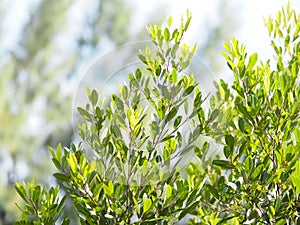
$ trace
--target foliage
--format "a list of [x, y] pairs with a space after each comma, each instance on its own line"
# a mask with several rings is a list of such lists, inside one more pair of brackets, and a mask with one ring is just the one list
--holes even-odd
[[[33, 224], [54, 224], [59, 218], [62, 215], [66, 196], [60, 199], [59, 194], [59, 187], [51, 187], [48, 191], [43, 187], [39, 185], [35, 185], [34, 180], [26, 185], [25, 183], [21, 184], [16, 184], [15, 188], [18, 193], [26, 203], [24, 208], [22, 211], [22, 221], [15, 223], [21, 225], [28, 224], [27, 222], [32, 214], [36, 215], [35, 219]], [[65, 218], [62, 222], [61, 225], [69, 224], [69, 219]]]
[[[104, 38], [106, 43], [108, 39], [112, 45], [125, 43], [129, 36], [129, 32], [124, 29], [130, 21], [130, 16], [133, 9], [123, 10], [127, 3], [121, 0], [107, 1], [94, 1], [95, 10], [88, 14], [83, 11], [80, 16], [85, 21], [75, 25], [81, 34], [74, 34], [74, 18], [69, 17], [81, 1], [75, 0], [52, 1], [46, 0], [40, 1], [31, 1], [17, 7], [5, 1], [0, 1], [0, 27], [1, 31], [0, 45], [1, 67], [0, 76], [0, 206], [0, 225], [11, 225], [17, 215], [14, 202], [19, 201], [18, 197], [13, 187], [14, 182], [25, 179], [28, 183], [33, 177], [36, 182], [45, 184], [53, 181], [49, 175], [49, 171], [52, 171], [51, 163], [44, 163], [49, 156], [47, 146], [62, 142], [64, 146], [72, 142], [73, 128], [71, 122], [71, 97], [73, 90], [67, 86], [75, 81], [83, 56], [86, 61], [94, 55], [104, 51], [99, 48]], [[123, 33], [117, 37], [113, 37], [116, 32]], [[20, 20], [19, 14], [24, 16], [24, 19]], [[90, 33], [92, 37], [85, 35]], [[11, 20], [12, 14], [15, 19]], [[12, 40], [13, 44], [7, 43]], [[99, 38], [94, 38], [95, 34]]]
[[[218, 90], [217, 94], [210, 99], [212, 109], [220, 110], [217, 126], [212, 131], [212, 136], [224, 145], [224, 159], [213, 161], [213, 165], [207, 169], [209, 181], [203, 194], [203, 199], [198, 209], [200, 220], [212, 224], [211, 217], [223, 224], [228, 220], [235, 224], [298, 224], [300, 215], [299, 204], [299, 151], [300, 147], [299, 124], [300, 95], [299, 78], [299, 23], [300, 15], [288, 5], [278, 12], [275, 19], [269, 17], [266, 22], [271, 39], [271, 44], [275, 51], [275, 64], [272, 70], [272, 60], [257, 63], [258, 57], [256, 53], [248, 56], [244, 46], [234, 39], [229, 43], [224, 44], [226, 51], [223, 55], [234, 76], [233, 84], [231, 89], [222, 79], [216, 86]], [[196, 224], [196, 218], [192, 224]]]
[[[203, 104], [209, 97], [203, 95], [192, 75], [184, 72], [196, 51], [196, 46], [190, 47], [181, 42], [191, 20], [189, 11], [178, 29], [172, 28], [172, 18], [168, 18], [166, 27], [150, 26], [148, 30], [154, 45], [154, 49], [147, 48], [139, 53], [139, 58], [145, 65], [128, 76], [128, 84], [122, 85], [118, 94], [111, 95], [111, 104], [105, 106], [96, 90], [87, 89], [88, 104], [77, 108], [83, 119], [78, 125], [78, 130], [83, 142], [64, 149], [59, 144], [56, 150], [49, 148], [52, 156], [52, 162], [59, 171], [53, 176], [62, 181], [68, 192], [61, 198], [57, 198], [57, 188], [50, 188], [49, 192], [31, 183], [27, 185], [16, 184], [16, 189], [27, 204], [22, 208], [23, 218], [19, 223], [36, 224], [47, 224], [50, 218], [59, 222], [57, 218], [48, 215], [58, 215], [66, 196], [72, 199], [80, 218], [81, 224], [174, 224], [184, 220], [188, 215], [190, 224], [299, 224], [299, 154], [300, 144], [299, 111], [300, 107], [299, 68], [299, 14], [288, 5], [277, 14], [276, 19], [268, 18], [267, 23], [272, 45], [276, 53], [275, 58], [276, 65], [272, 65], [270, 61], [257, 63], [259, 56], [255, 53], [248, 57], [245, 47], [235, 39], [223, 45], [227, 51], [223, 54], [234, 76], [234, 80], [231, 87], [223, 80], [215, 84], [217, 91], [216, 95], [210, 97], [210, 108], [204, 111]], [[209, 158], [210, 142], [201, 142], [203, 135], [223, 146], [223, 153], [213, 159]], [[199, 161], [190, 161], [185, 169], [183, 158], [193, 153]], [[46, 203], [53, 211], [42, 214]], [[68, 224], [67, 216], [64, 216], [63, 224]]]
[[[188, 13], [187, 20], [179, 29], [171, 30], [172, 19], [168, 19], [168, 27], [163, 29], [157, 26], [149, 26], [149, 32], [156, 47], [153, 53], [148, 47], [138, 56], [146, 66], [146, 69], [137, 69], [134, 74], [129, 74], [129, 84], [121, 86], [119, 95], [113, 94], [111, 98], [111, 104], [105, 107], [98, 103], [98, 93], [94, 90], [87, 89], [87, 95], [90, 102], [83, 108], [79, 106], [78, 111], [84, 119], [79, 125], [79, 136], [88, 144], [94, 155], [92, 161], [81, 143], [77, 147], [73, 144], [70, 149], [65, 148], [63, 152], [60, 145], [55, 152], [51, 147], [52, 161], [60, 172], [53, 175], [64, 183], [80, 215], [82, 223], [95, 224], [127, 224], [134, 223], [139, 224], [156, 223], [160, 222], [164, 224], [173, 223], [181, 219], [199, 203], [192, 200], [200, 193], [201, 180], [192, 179], [182, 179], [179, 169], [172, 169], [171, 163], [173, 158], [194, 148], [197, 138], [206, 127], [198, 125], [203, 111], [201, 105], [203, 101], [201, 92], [194, 80], [193, 75], [187, 75], [183, 73], [196, 50], [196, 45], [191, 49], [184, 44], [182, 50], [179, 45], [188, 26], [191, 18]], [[192, 121], [197, 128], [189, 133], [189, 137], [187, 141], [183, 139], [179, 129]], [[192, 109], [188, 105], [188, 98], [193, 98], [194, 103]], [[153, 106], [147, 109], [144, 105]]]

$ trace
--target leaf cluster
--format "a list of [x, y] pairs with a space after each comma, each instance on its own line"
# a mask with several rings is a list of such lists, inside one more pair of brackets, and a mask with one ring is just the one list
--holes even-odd
[[[217, 93], [209, 98], [210, 106], [208, 110], [203, 110], [203, 103], [207, 98], [202, 93], [192, 74], [186, 74], [185, 71], [196, 51], [196, 46], [191, 48], [181, 42], [191, 20], [189, 11], [178, 29], [172, 29], [172, 19], [168, 18], [166, 27], [150, 26], [148, 29], [154, 45], [153, 49], [147, 48], [138, 55], [144, 65], [128, 75], [128, 83], [120, 86], [119, 93], [111, 95], [111, 102], [108, 106], [102, 101], [96, 90], [87, 89], [88, 104], [77, 109], [83, 119], [78, 126], [78, 132], [83, 142], [64, 149], [59, 144], [56, 150], [50, 148], [53, 163], [58, 170], [54, 175], [68, 190], [67, 196], [72, 199], [80, 217], [81, 224], [173, 224], [184, 220], [188, 215], [190, 224], [299, 224], [300, 134], [299, 121], [300, 117], [299, 58], [299, 14], [288, 5], [273, 19], [269, 18], [267, 24], [271, 38], [271, 44], [275, 51], [275, 68], [272, 68], [271, 61], [260, 62], [256, 53], [248, 56], [245, 46], [234, 38], [228, 43], [223, 44], [226, 50], [223, 54], [234, 78], [231, 88], [225, 81], [215, 82]], [[27, 185], [16, 184], [16, 190], [26, 203], [22, 211], [24, 220], [30, 220], [29, 215], [42, 224], [47, 224], [49, 218], [57, 220], [61, 213], [57, 213], [53, 218], [51, 212], [61, 212], [65, 196], [60, 200], [57, 196], [58, 188], [51, 188], [48, 193], [32, 183]], [[206, 141], [201, 144], [202, 135], [222, 146], [223, 153], [212, 158], [208, 156], [212, 142]], [[195, 155], [199, 161], [189, 161], [186, 167], [182, 166], [182, 161], [186, 155]], [[43, 211], [45, 204], [54, 211]], [[62, 223], [68, 224], [67, 216]]]

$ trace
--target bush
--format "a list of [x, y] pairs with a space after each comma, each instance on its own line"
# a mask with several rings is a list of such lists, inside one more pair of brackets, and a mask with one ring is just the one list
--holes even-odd
[[[196, 51], [196, 45], [192, 48], [181, 42], [191, 20], [191, 16], [188, 12], [178, 29], [172, 29], [172, 18], [168, 18], [166, 27], [150, 26], [149, 33], [155, 46], [154, 50], [148, 47], [138, 55], [145, 67], [137, 68], [134, 73], [128, 75], [128, 84], [122, 85], [118, 94], [113, 94], [109, 106], [103, 103], [96, 90], [87, 89], [88, 105], [77, 109], [83, 119], [78, 126], [78, 132], [83, 142], [64, 149], [59, 144], [56, 150], [49, 148], [52, 156], [52, 162], [59, 171], [53, 175], [62, 182], [67, 191], [62, 198], [59, 194], [59, 186], [48, 190], [33, 183], [16, 184], [15, 188], [25, 202], [24, 207], [19, 206], [22, 212], [22, 219], [16, 224], [70, 224], [69, 217], [63, 213], [66, 197], [71, 198], [80, 218], [81, 224], [174, 224], [189, 218], [189, 224], [299, 224], [300, 163], [299, 158], [300, 141], [299, 114], [300, 105], [299, 70], [299, 15], [287, 5], [274, 19], [270, 18], [265, 21], [271, 38], [271, 44], [275, 51], [275, 61], [259, 62], [257, 54], [248, 55], [244, 46], [235, 39], [223, 45], [227, 51], [223, 54], [235, 78], [231, 87], [223, 80], [215, 84], [217, 92], [214, 96], [203, 96], [201, 91], [192, 74], [184, 73]], [[219, 143], [223, 150], [223, 154], [214, 158], [208, 157], [210, 149], [210, 141], [202, 141], [204, 136]], [[195, 155], [198, 160], [191, 161], [184, 168], [182, 159], [187, 155]], [[210, 105], [209, 110], [204, 110], [203, 103], [209, 99]]]

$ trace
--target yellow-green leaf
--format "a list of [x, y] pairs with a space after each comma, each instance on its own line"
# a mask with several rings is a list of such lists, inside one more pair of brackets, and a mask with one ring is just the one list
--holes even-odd
[[147, 198], [145, 199], [144, 200], [143, 205], [144, 213], [145, 213], [151, 208], [152, 204], [152, 203], [151, 199]]

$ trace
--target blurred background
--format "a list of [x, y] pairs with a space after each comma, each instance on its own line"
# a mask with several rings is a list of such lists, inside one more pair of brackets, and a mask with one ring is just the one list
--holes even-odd
[[[101, 0], [0, 0], [0, 183], [0, 225], [11, 225], [20, 214], [14, 203], [21, 202], [13, 188], [14, 182], [29, 181], [33, 178], [40, 184], [53, 184], [57, 181], [51, 176], [53, 169], [47, 146], [56, 146], [59, 142], [68, 147], [74, 138], [72, 119], [72, 106], [78, 85], [86, 70], [92, 62], [106, 53], [123, 44], [143, 40], [149, 40], [146, 29], [146, 25], [163, 23], [168, 16], [172, 16], [178, 23], [182, 14], [189, 8], [193, 16], [189, 31], [184, 40], [191, 45], [196, 42], [199, 46], [197, 54], [208, 66], [213, 72], [217, 78], [229, 79], [229, 72], [226, 68], [226, 64], [221, 55], [223, 50], [222, 43], [229, 40], [234, 36], [246, 45], [248, 52], [258, 52], [261, 60], [265, 60], [272, 57], [272, 52], [268, 40], [267, 31], [264, 27], [263, 16], [274, 15], [286, 1], [272, 0], [254, 0], [250, 1], [228, 0], [207, 0], [174, 1]], [[293, 8], [300, 9], [300, 1], [292, 0], [291, 4]], [[131, 52], [136, 57], [137, 52]], [[71, 223], [76, 225], [76, 220]]]

